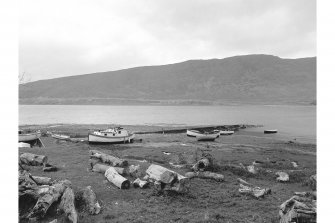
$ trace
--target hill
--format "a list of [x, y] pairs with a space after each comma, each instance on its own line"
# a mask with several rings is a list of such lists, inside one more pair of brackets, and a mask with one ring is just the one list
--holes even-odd
[[19, 93], [20, 104], [146, 104], [150, 103], [167, 104], [214, 104], [231, 103], [272, 104], [306, 104], [315, 103], [316, 97], [316, 58], [284, 59], [269, 55], [247, 55], [231, 57], [223, 59], [197, 60], [192, 60], [174, 64], [155, 66], [139, 67], [115, 71], [87, 74], [32, 82], [19, 86]]

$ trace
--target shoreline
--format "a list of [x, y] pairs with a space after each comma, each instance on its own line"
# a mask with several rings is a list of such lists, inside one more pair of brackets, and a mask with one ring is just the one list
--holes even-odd
[[54, 131], [61, 134], [67, 134], [74, 138], [78, 138], [87, 137], [88, 132], [95, 130], [101, 129], [105, 129], [111, 127], [121, 126], [129, 130], [138, 135], [153, 134], [179, 134], [186, 133], [186, 129], [207, 130], [211, 130], [218, 129], [223, 130], [227, 129], [235, 131], [235, 135], [243, 135], [247, 137], [251, 137], [257, 140], [257, 138], [264, 139], [272, 139], [273, 141], [277, 141], [281, 143], [291, 143], [305, 145], [316, 145], [316, 139], [315, 142], [311, 139], [307, 140], [295, 140], [290, 137], [282, 137], [275, 134], [265, 135], [261, 132], [250, 131], [251, 129], [255, 129], [263, 127], [263, 125], [236, 124], [234, 125], [167, 125], [133, 125], [103, 124], [76, 124], [54, 123], [56, 124], [34, 125], [19, 125], [19, 129], [40, 130], [43, 132], [50, 131]]

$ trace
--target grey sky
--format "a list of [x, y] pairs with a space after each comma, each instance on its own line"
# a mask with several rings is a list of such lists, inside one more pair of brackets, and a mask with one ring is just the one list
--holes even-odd
[[236, 55], [261, 53], [274, 55], [286, 58], [308, 57], [316, 55], [316, 0], [310, 0], [93, 0], [20, 0], [20, 20], [19, 65], [20, 73], [25, 72], [32, 80], [46, 79], [64, 76], [115, 70], [139, 66], [165, 64], [179, 62], [191, 59], [223, 58]]

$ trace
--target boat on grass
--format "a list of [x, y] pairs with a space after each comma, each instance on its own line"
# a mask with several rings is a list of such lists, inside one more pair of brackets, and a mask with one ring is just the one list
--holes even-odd
[[264, 134], [273, 134], [278, 132], [278, 130], [276, 129], [272, 129], [270, 130], [264, 130]]
[[100, 143], [104, 144], [121, 143], [132, 143], [136, 135], [120, 127], [115, 127], [117, 128], [111, 128], [104, 130], [102, 130], [94, 131], [88, 134], [88, 142], [91, 143]]
[[19, 142], [18, 144], [18, 148], [31, 148], [31, 145], [28, 143], [23, 142]]
[[218, 133], [203, 133], [196, 136], [197, 141], [213, 141], [217, 138], [218, 138], [220, 134]]
[[196, 130], [187, 130], [187, 136], [192, 137], [196, 137], [202, 135], [202, 133], [200, 131]]
[[51, 133], [51, 137], [52, 137], [56, 139], [63, 140], [69, 140], [70, 138], [70, 136], [61, 134]]
[[31, 142], [35, 141], [41, 137], [41, 132], [39, 131], [33, 132], [21, 130], [19, 130], [18, 133], [18, 142]]

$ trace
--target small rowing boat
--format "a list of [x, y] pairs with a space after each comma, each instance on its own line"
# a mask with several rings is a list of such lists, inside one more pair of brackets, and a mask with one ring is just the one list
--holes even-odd
[[31, 148], [31, 145], [29, 143], [19, 142], [18, 144], [18, 148]]
[[230, 135], [234, 134], [234, 131], [226, 130], [214, 130], [215, 133], [219, 133], [221, 135]]
[[278, 132], [277, 129], [272, 129], [274, 130], [264, 130], [264, 134], [273, 134]]
[[55, 138], [56, 139], [62, 140], [66, 140], [70, 139], [70, 136], [60, 134], [52, 133], [51, 132], [51, 137]]
[[202, 133], [200, 131], [196, 130], [187, 130], [187, 136], [192, 137], [196, 137], [202, 135]]
[[196, 136], [197, 141], [213, 141], [217, 138], [218, 138], [220, 134], [218, 133], [202, 133], [204, 134], [200, 134]]
[[18, 133], [18, 141], [21, 142], [31, 142], [36, 140], [40, 138], [41, 137], [41, 133], [40, 131], [32, 132], [26, 132], [22, 130], [19, 130]]
[[118, 128], [112, 128], [104, 130], [99, 130], [88, 134], [88, 142], [91, 143], [104, 143], [108, 144], [117, 143], [132, 143], [135, 137], [135, 134], [131, 133], [128, 131], [120, 127], [116, 127]]

